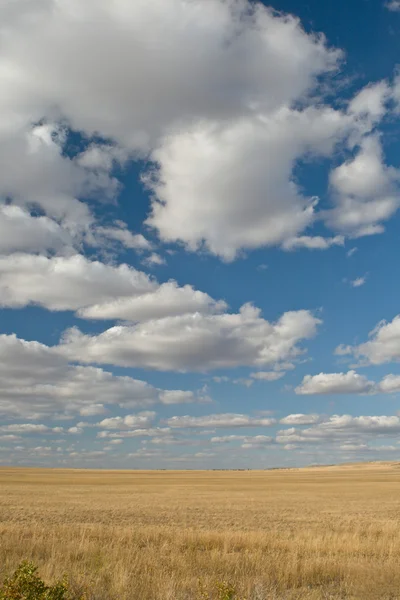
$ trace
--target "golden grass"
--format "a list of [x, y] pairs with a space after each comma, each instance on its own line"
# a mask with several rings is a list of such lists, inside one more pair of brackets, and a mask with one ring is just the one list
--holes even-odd
[[53, 580], [67, 571], [78, 584], [89, 584], [96, 599], [169, 600], [198, 598], [198, 579], [211, 591], [216, 580], [227, 580], [235, 586], [239, 596], [257, 600], [278, 599], [400, 599], [400, 467], [393, 462], [367, 465], [261, 472], [95, 471], [22, 469], [0, 468], [0, 577], [9, 574], [24, 557], [36, 562], [44, 579]]

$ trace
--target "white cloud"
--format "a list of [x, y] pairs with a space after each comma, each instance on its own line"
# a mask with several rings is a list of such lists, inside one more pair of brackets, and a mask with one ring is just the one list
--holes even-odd
[[400, 173], [392, 167], [386, 166], [383, 162], [383, 153], [379, 137], [375, 135], [364, 137], [361, 143], [358, 154], [332, 171], [330, 181], [336, 204], [335, 208], [325, 213], [326, 223], [333, 229], [352, 237], [357, 237], [384, 232], [383, 222], [389, 219], [398, 209], [400, 205], [400, 194], [398, 188]]
[[74, 427], [70, 427], [67, 431], [67, 433], [74, 435], [80, 435], [83, 433], [83, 429], [79, 427], [73, 426]]
[[49, 427], [43, 424], [37, 424], [30, 423], [26, 424], [13, 424], [0, 426], [0, 432], [5, 433], [29, 434], [34, 433], [47, 433], [53, 431]]
[[387, 103], [390, 98], [391, 90], [386, 81], [380, 81], [380, 82], [368, 85], [359, 92], [351, 101], [349, 105], [349, 113], [353, 115], [357, 118], [367, 118], [367, 130], [384, 116], [387, 111]]
[[275, 419], [258, 417], [252, 417], [247, 415], [227, 413], [228, 414], [214, 414], [201, 417], [192, 417], [188, 415], [181, 417], [177, 416], [167, 419], [167, 425], [174, 428], [199, 428], [203, 427], [228, 428], [253, 427], [259, 427], [270, 426], [275, 423]]
[[219, 312], [226, 309], [226, 303], [222, 301], [217, 302], [207, 294], [194, 289], [189, 285], [179, 287], [175, 281], [169, 281], [152, 290], [148, 293], [117, 298], [108, 302], [94, 304], [79, 311], [80, 316], [87, 319], [121, 319], [129, 321], [141, 321], [162, 318], [167, 316], [182, 315], [186, 313], [208, 313]]
[[153, 203], [153, 211], [147, 223], [157, 229], [163, 241], [183, 241], [191, 251], [200, 248], [204, 242], [209, 250], [227, 260], [233, 260], [240, 249], [280, 244], [295, 237], [314, 221], [315, 198], [304, 198], [291, 178], [291, 171], [297, 157], [310, 151], [323, 154], [328, 153], [348, 128], [347, 117], [330, 109], [308, 109], [300, 113], [284, 107], [272, 115], [258, 118], [249, 118], [225, 125], [201, 124], [165, 139], [162, 146], [153, 153], [153, 159], [158, 166], [147, 183], [157, 198]]
[[384, 393], [391, 393], [400, 391], [400, 375], [395, 375], [389, 374], [383, 378], [379, 384], [379, 390]]
[[182, 404], [191, 403], [195, 401], [195, 394], [191, 391], [172, 390], [168, 390], [160, 393], [160, 400], [163, 404], [167, 405], [172, 404]]
[[143, 263], [149, 267], [156, 266], [161, 266], [166, 264], [166, 262], [165, 258], [158, 254], [154, 252], [147, 257], [143, 260]]
[[[192, 250], [202, 246], [229, 261], [242, 250], [283, 243], [290, 247], [324, 248], [341, 243], [340, 238], [300, 235], [315, 219], [315, 199], [304, 195], [294, 179], [292, 171], [299, 158], [330, 154], [338, 141], [368, 133], [384, 114], [390, 90], [385, 81], [366, 87], [350, 102], [347, 113], [323, 105], [321, 77], [337, 69], [343, 53], [328, 47], [323, 36], [307, 34], [295, 17], [281, 15], [259, 3], [251, 3], [246, 0], [218, 0], [182, 2], [178, 0], [111, 4], [103, 0], [87, 0], [84, 6], [77, 0], [31, 2], [18, 1], [18, 12], [7, 5], [0, 7], [3, 36], [0, 66], [0, 85], [4, 92], [0, 102], [0, 195], [11, 197], [20, 207], [38, 206], [77, 240], [91, 232], [93, 239], [109, 238], [133, 249], [150, 250], [150, 244], [143, 236], [115, 226], [96, 226], [94, 216], [79, 198], [100, 195], [112, 200], [121, 188], [112, 170], [146, 154], [153, 163], [147, 181], [154, 193], [153, 210], [148, 221], [165, 241], [181, 241]], [[397, 209], [396, 199], [379, 197], [380, 218], [361, 217], [362, 209], [354, 200], [350, 208], [344, 201], [328, 218], [335, 228], [358, 235], [374, 231]], [[72, 159], [63, 152], [67, 131], [56, 122], [60, 121], [83, 133], [89, 140], [88, 148]], [[162, 264], [165, 260], [155, 252], [147, 260], [148, 264]], [[106, 144], [89, 142], [92, 134], [114, 141]], [[354, 211], [359, 212], [355, 228], [353, 215]], [[379, 207], [370, 205], [370, 214]]]
[[91, 261], [79, 254], [67, 257], [50, 257], [25, 254], [14, 254], [6, 257], [0, 257], [0, 307], [20, 307], [32, 304], [39, 305], [51, 310], [76, 310], [80, 317], [94, 319], [121, 319], [137, 321], [196, 312], [203, 313], [220, 312], [226, 308], [225, 302], [212, 299], [208, 294], [198, 291], [188, 284], [181, 288], [173, 280], [161, 285], [144, 273], [124, 264], [117, 266], [109, 265], [96, 261]]
[[298, 345], [301, 341], [313, 337], [320, 321], [308, 311], [287, 312], [282, 315], [276, 323], [270, 323], [261, 317], [260, 310], [248, 304], [243, 306], [238, 314], [204, 315], [198, 313], [149, 321], [132, 326], [116, 326], [97, 336], [85, 335], [75, 328], [66, 332], [59, 350], [65, 355], [81, 362], [91, 362], [148, 368], [162, 370], [191, 371], [206, 371], [211, 369], [230, 368], [242, 365], [259, 366], [272, 365], [297, 357], [302, 351]]
[[83, 416], [94, 416], [103, 414], [107, 412], [107, 411], [103, 404], [92, 404], [82, 408], [80, 411], [80, 415]]
[[118, 242], [126, 248], [140, 250], [138, 251], [146, 250], [150, 250], [152, 247], [151, 243], [141, 234], [134, 234], [130, 231], [128, 229], [125, 223], [121, 223], [120, 225], [106, 226], [108, 227], [101, 226], [97, 226], [92, 230], [93, 240], [93, 245], [105, 245], [107, 240], [112, 240]]
[[290, 425], [309, 425], [318, 423], [321, 419], [320, 415], [314, 414], [292, 414], [283, 418], [279, 421], [281, 424]]
[[400, 1], [398, 0], [390, 0], [390, 1], [385, 3], [385, 7], [389, 10], [395, 12], [399, 12], [400, 10]]
[[[325, 249], [340, 242], [340, 236], [329, 238], [302, 234], [316, 219], [316, 200], [303, 193], [292, 172], [299, 159], [331, 154], [336, 144], [351, 138], [355, 144], [384, 116], [391, 90], [385, 81], [366, 87], [350, 103], [346, 113], [324, 105], [325, 76], [338, 69], [343, 53], [328, 47], [323, 35], [307, 34], [295, 17], [280, 14], [258, 2], [243, 0], [208, 0], [206, 8], [203, 1], [159, 0], [115, 4], [102, 0], [46, 0], [31, 2], [15, 0], [12, 11], [8, 2], [0, 6], [2, 44], [0, 83], [3, 93], [0, 102], [0, 197], [9, 197], [21, 208], [39, 207], [61, 236], [72, 235], [75, 247], [82, 241], [119, 242], [129, 249], [150, 250], [151, 244], [140, 234], [134, 234], [125, 227], [96, 223], [94, 215], [82, 198], [97, 197], [113, 200], [121, 188], [112, 170], [145, 155], [152, 163], [146, 181], [154, 193], [153, 209], [148, 221], [165, 241], [181, 241], [190, 249], [205, 248], [229, 261], [242, 250], [274, 245]], [[345, 198], [338, 188], [338, 204], [327, 220], [340, 233], [358, 235], [380, 231], [384, 222], [399, 206], [394, 191], [375, 199]], [[89, 141], [86, 149], [72, 159], [65, 151], [67, 126], [81, 132]], [[58, 248], [62, 242], [35, 231], [50, 224], [31, 220], [28, 239]], [[147, 260], [148, 264], [160, 264], [165, 260], [155, 252]], [[111, 141], [94, 144], [91, 134]]]
[[347, 252], [347, 257], [349, 257], [349, 258], [355, 254], [358, 250], [357, 246], [352, 248]]
[[[259, 4], [252, 6], [245, 0], [223, 2], [219, 0], [184, 2], [159, 0], [111, 5], [105, 0], [88, 0], [84, 6], [77, 0], [62, 0], [33, 7], [20, 2], [18, 18], [2, 5], [0, 14], [3, 30], [12, 35], [4, 39], [0, 67], [2, 86], [7, 92], [2, 95], [1, 110], [39, 119], [55, 105], [70, 120], [75, 128], [118, 139], [133, 148], [146, 148], [174, 125], [190, 122], [198, 118], [227, 119], [258, 110], [271, 110], [302, 97], [314, 86], [317, 76], [336, 67], [340, 52], [326, 48], [324, 37], [307, 35], [293, 17], [279, 15]], [[88, 50], [97, 47], [95, 57]]]
[[283, 245], [283, 248], [287, 250], [295, 250], [301, 248], [306, 248], [312, 250], [316, 249], [319, 250], [326, 250], [335, 245], [340, 246], [344, 245], [344, 236], [337, 236], [330, 238], [326, 238], [319, 236], [301, 236], [286, 240]]
[[211, 443], [222, 444], [228, 443], [234, 441], [240, 441], [244, 440], [246, 436], [238, 435], [228, 435], [226, 436], [216, 436], [211, 438]]
[[151, 281], [147, 275], [125, 264], [115, 267], [107, 265], [97, 261], [91, 261], [80, 255], [76, 255], [69, 257], [53, 257], [37, 256], [25, 254], [17, 254], [7, 257], [0, 257], [0, 302], [1, 306], [20, 307], [35, 303], [51, 310], [75, 310], [101, 302], [111, 301], [117, 296], [131, 297], [149, 292], [157, 287], [156, 283]]
[[12, 205], [7, 205], [0, 202], [0, 253], [11, 253], [17, 251], [40, 252], [46, 252], [49, 250], [65, 250], [73, 247], [74, 243], [73, 238], [69, 232], [61, 227], [57, 222], [44, 216], [34, 217], [26, 210], [18, 206]]
[[367, 278], [367, 275], [364, 276], [360, 277], [359, 277], [351, 281], [350, 282], [351, 286], [356, 288], [359, 287], [363, 286], [366, 282]]
[[56, 418], [61, 416], [79, 414], [86, 416], [104, 414], [107, 405], [118, 405], [124, 407], [143, 407], [163, 403], [172, 404], [175, 400], [181, 402], [183, 397], [189, 402], [203, 401], [204, 397], [189, 392], [174, 390], [170, 392], [156, 388], [143, 381], [124, 376], [116, 376], [99, 368], [69, 365], [67, 361], [53, 349], [37, 342], [30, 342], [19, 339], [14, 335], [0, 335], [0, 414], [4, 416], [17, 416], [36, 419], [43, 416]]
[[361, 416], [355, 417], [348, 415], [333, 415], [322, 422], [314, 426], [307, 429], [301, 429], [291, 428], [284, 430], [278, 431], [276, 438], [277, 442], [282, 444], [301, 443], [318, 444], [328, 442], [353, 443], [362, 441], [367, 438], [374, 438], [382, 436], [397, 436], [400, 431], [400, 418], [396, 416]]
[[365, 362], [371, 364], [381, 364], [389, 362], [398, 362], [400, 359], [400, 315], [396, 315], [391, 322], [382, 321], [370, 332], [368, 341], [357, 346], [340, 346], [336, 349], [335, 353], [339, 355], [353, 354], [356, 358], [361, 359]]
[[262, 435], [255, 436], [251, 436], [245, 437], [241, 446], [242, 448], [249, 449], [257, 449], [262, 448], [273, 443], [274, 439], [273, 437]]
[[375, 384], [362, 375], [357, 374], [354, 370], [344, 373], [321, 373], [315, 376], [307, 375], [305, 376], [301, 385], [296, 388], [296, 393], [301, 395], [324, 394], [340, 394], [369, 393], [373, 391]]
[[97, 424], [98, 427], [110, 430], [129, 430], [139, 428], [150, 428], [155, 420], [156, 413], [152, 411], [145, 411], [132, 415], [127, 415], [123, 417], [117, 416], [119, 417], [106, 418]]
[[97, 438], [102, 439], [113, 439], [117, 440], [130, 438], [143, 437], [151, 437], [164, 435], [169, 436], [172, 430], [168, 427], [167, 428], [159, 427], [147, 427], [149, 428], [134, 429], [132, 430], [120, 429], [119, 428], [117, 432], [113, 433], [109, 431], [102, 431], [97, 434]]
[[281, 371], [260, 371], [258, 372], [254, 372], [250, 374], [250, 377], [257, 380], [264, 381], [275, 381], [281, 379], [285, 374], [285, 372]]

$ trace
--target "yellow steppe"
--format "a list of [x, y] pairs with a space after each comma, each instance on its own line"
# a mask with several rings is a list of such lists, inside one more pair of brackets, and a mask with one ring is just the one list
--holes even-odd
[[0, 578], [10, 573], [25, 557], [37, 564], [44, 579], [51, 581], [66, 572], [77, 586], [86, 585], [91, 589], [93, 600], [175, 600], [200, 598], [198, 579], [213, 595], [216, 581], [226, 580], [236, 588], [238, 597], [250, 600], [335, 599], [400, 599], [400, 463], [367, 463], [332, 467], [263, 471], [109, 471], [0, 468]]

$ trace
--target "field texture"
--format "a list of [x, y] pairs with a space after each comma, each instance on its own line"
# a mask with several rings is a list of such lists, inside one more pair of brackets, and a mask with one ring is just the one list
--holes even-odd
[[252, 600], [281, 599], [400, 598], [400, 465], [378, 464], [262, 472], [123, 472], [21, 469], [0, 468], [0, 577], [9, 574], [23, 558], [33, 560], [40, 568], [40, 574], [50, 581], [68, 572], [75, 586], [87, 586], [93, 599], [169, 600], [219, 598], [215, 582], [228, 581], [236, 590], [238, 598]]

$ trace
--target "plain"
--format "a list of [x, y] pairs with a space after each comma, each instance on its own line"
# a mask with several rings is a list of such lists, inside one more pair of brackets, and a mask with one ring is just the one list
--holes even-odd
[[236, 590], [237, 598], [265, 600], [279, 599], [400, 598], [400, 463], [372, 463], [363, 465], [265, 471], [109, 471], [0, 468], [0, 576], [9, 575], [22, 559], [33, 560], [39, 567], [41, 575], [50, 581], [66, 572], [76, 586], [90, 590], [88, 596], [95, 599], [175, 600], [217, 596], [216, 583], [226, 581]]

